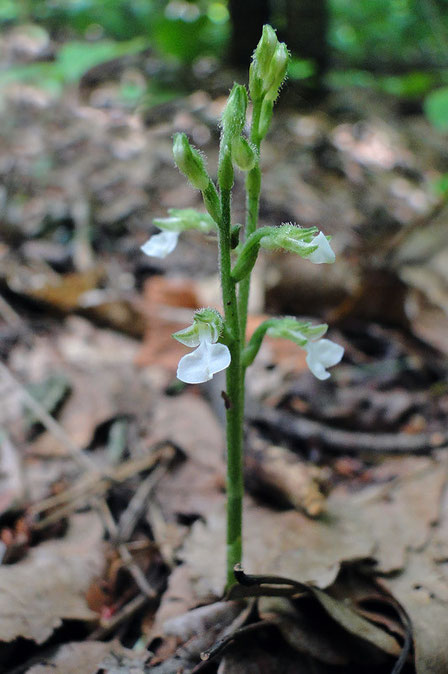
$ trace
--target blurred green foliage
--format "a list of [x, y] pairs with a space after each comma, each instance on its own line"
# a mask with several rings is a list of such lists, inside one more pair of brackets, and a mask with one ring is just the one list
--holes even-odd
[[435, 127], [443, 131], [448, 131], [448, 87], [442, 87], [431, 92], [425, 99], [425, 112], [427, 117]]
[[[227, 0], [0, 0], [0, 27], [31, 23], [43, 27], [59, 45], [54, 62], [45, 61], [15, 68], [9, 73], [0, 74], [0, 84], [15, 79], [38, 81], [57, 92], [67, 84], [78, 80], [89, 68], [102, 62], [149, 47], [167, 62], [191, 66], [199, 57], [210, 56], [219, 59], [224, 55], [231, 29]], [[448, 128], [448, 77], [444, 64], [448, 63], [448, 0], [369, 0], [365, 2], [350, 0], [328, 0], [329, 18], [328, 44], [331, 66], [327, 83], [332, 87], [358, 86], [378, 89], [396, 96], [419, 100], [428, 95], [425, 106], [427, 117], [439, 128]], [[305, 80], [315, 73], [314, 63], [295, 54], [288, 73], [292, 79]], [[128, 85], [122, 96], [130, 101], [137, 100], [141, 93]], [[278, 14], [287, 2], [297, 2], [301, 0], [273, 0], [274, 11]]]

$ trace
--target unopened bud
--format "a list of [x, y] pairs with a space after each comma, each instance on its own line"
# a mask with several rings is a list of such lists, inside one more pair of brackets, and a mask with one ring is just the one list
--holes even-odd
[[180, 171], [187, 177], [193, 187], [200, 190], [205, 190], [210, 180], [206, 170], [204, 161], [200, 153], [191, 146], [185, 133], [177, 133], [174, 138], [173, 149], [173, 153], [175, 162]]
[[267, 24], [263, 26], [262, 36], [258, 44], [254, 54], [254, 59], [256, 60], [259, 72], [259, 76], [263, 78], [267, 75], [270, 63], [278, 43], [277, 37], [275, 31], [270, 25]]
[[246, 114], [248, 99], [246, 88], [242, 85], [234, 84], [229, 96], [227, 103], [222, 114], [222, 121], [223, 137], [225, 142], [229, 142], [235, 137], [240, 135], [244, 127], [246, 120]]
[[261, 98], [263, 94], [263, 81], [259, 74], [259, 70], [255, 61], [252, 61], [249, 70], [249, 89], [251, 97], [253, 101], [257, 100]]
[[248, 171], [252, 169], [256, 161], [256, 152], [254, 149], [244, 137], [238, 136], [232, 140], [232, 157], [236, 165], [243, 171]]
[[286, 76], [289, 58], [289, 53], [285, 43], [279, 43], [276, 48], [270, 64], [268, 78], [266, 88], [266, 99], [273, 101], [277, 98], [281, 86]]

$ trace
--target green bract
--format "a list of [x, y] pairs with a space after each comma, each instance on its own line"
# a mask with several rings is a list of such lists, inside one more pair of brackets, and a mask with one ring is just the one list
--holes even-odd
[[205, 308], [195, 312], [192, 325], [184, 329], [172, 334], [174, 339], [187, 346], [192, 347], [198, 346], [200, 342], [200, 338], [204, 328], [210, 330], [210, 337], [213, 342], [217, 341], [223, 330], [223, 320], [219, 312], [211, 308]]
[[261, 239], [260, 244], [264, 249], [273, 250], [281, 248], [304, 256], [308, 255], [315, 250], [318, 246], [310, 246], [311, 241], [318, 231], [317, 228], [311, 228], [305, 229], [293, 224], [288, 223], [275, 228], [270, 228], [272, 231]]
[[289, 53], [285, 43], [279, 43], [276, 48], [270, 64], [268, 79], [265, 90], [266, 98], [273, 101], [277, 98], [280, 88], [286, 77], [289, 58]]
[[153, 219], [153, 224], [162, 230], [169, 231], [178, 232], [178, 233], [189, 230], [194, 229], [198, 230], [204, 233], [208, 233], [212, 230], [216, 230], [216, 224], [212, 217], [208, 214], [201, 213], [193, 209], [168, 209], [169, 217], [163, 218], [157, 218]]
[[302, 347], [306, 345], [308, 341], [321, 338], [326, 332], [328, 328], [327, 324], [313, 325], [312, 323], [300, 321], [292, 317], [284, 317], [286, 318], [274, 319], [267, 331], [267, 335], [277, 338], [284, 338], [292, 341]]
[[232, 157], [236, 165], [243, 171], [249, 171], [254, 167], [257, 157], [256, 149], [242, 136], [233, 138], [231, 147], [232, 149]]

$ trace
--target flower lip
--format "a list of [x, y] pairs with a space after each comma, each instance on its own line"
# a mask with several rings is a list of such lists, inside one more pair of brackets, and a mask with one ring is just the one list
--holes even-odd
[[151, 236], [149, 240], [144, 244], [141, 247], [142, 252], [149, 256], [164, 258], [175, 249], [178, 241], [179, 233], [172, 231], [163, 231], [158, 234]]
[[335, 254], [331, 247], [329, 242], [327, 238], [322, 231], [312, 239], [308, 245], [311, 246], [317, 246], [317, 249], [315, 250], [307, 256], [307, 259], [316, 264], [327, 263], [333, 263], [335, 260]]
[[313, 342], [309, 342], [305, 347], [307, 352], [306, 361], [310, 370], [318, 379], [323, 380], [328, 379], [331, 375], [326, 369], [340, 362], [344, 353], [344, 348], [338, 344], [327, 339], [320, 339]]
[[212, 379], [213, 375], [225, 369], [229, 366], [231, 359], [230, 352], [227, 346], [217, 343], [213, 343], [207, 339], [202, 338], [199, 345], [193, 352], [182, 357], [179, 363], [177, 371], [177, 377], [182, 381], [189, 384], [194, 384], [203, 383]]

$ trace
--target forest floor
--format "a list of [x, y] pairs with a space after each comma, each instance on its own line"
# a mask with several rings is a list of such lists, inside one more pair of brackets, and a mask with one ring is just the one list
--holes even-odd
[[[213, 86], [198, 82], [191, 95], [149, 109], [128, 104], [121, 94], [121, 84], [144, 77], [143, 64], [118, 61], [115, 70], [100, 68], [58, 99], [39, 87], [16, 82], [2, 88], [0, 114], [0, 355], [0, 668], [11, 674], [179, 672], [260, 673], [444, 673], [448, 671], [448, 386], [448, 246], [446, 197], [436, 187], [448, 169], [447, 146], [420, 114], [405, 114], [400, 101], [364, 90], [333, 92], [317, 108], [280, 106], [263, 149], [262, 224], [294, 222], [330, 233], [338, 261], [324, 269], [275, 252], [259, 261], [254, 277], [250, 331], [267, 315], [294, 315], [329, 321], [331, 338], [345, 346], [345, 356], [328, 381], [318, 382], [307, 369], [303, 353], [293, 344], [268, 339], [248, 373], [245, 472], [244, 568], [230, 597], [224, 597], [224, 455], [222, 377], [200, 387], [185, 387], [175, 377], [178, 360], [186, 351], [170, 335], [189, 323], [194, 308], [220, 305], [215, 239], [193, 233], [182, 236], [176, 250], [164, 260], [145, 258], [139, 248], [155, 230], [151, 221], [171, 208], [200, 207], [198, 197], [172, 165], [171, 140], [174, 131], [185, 131], [217, 167], [217, 129], [227, 75]], [[20, 31], [1, 42], [3, 64], [36, 59], [32, 42], [20, 39]], [[235, 223], [244, 219], [243, 181], [237, 176], [234, 201]]]

